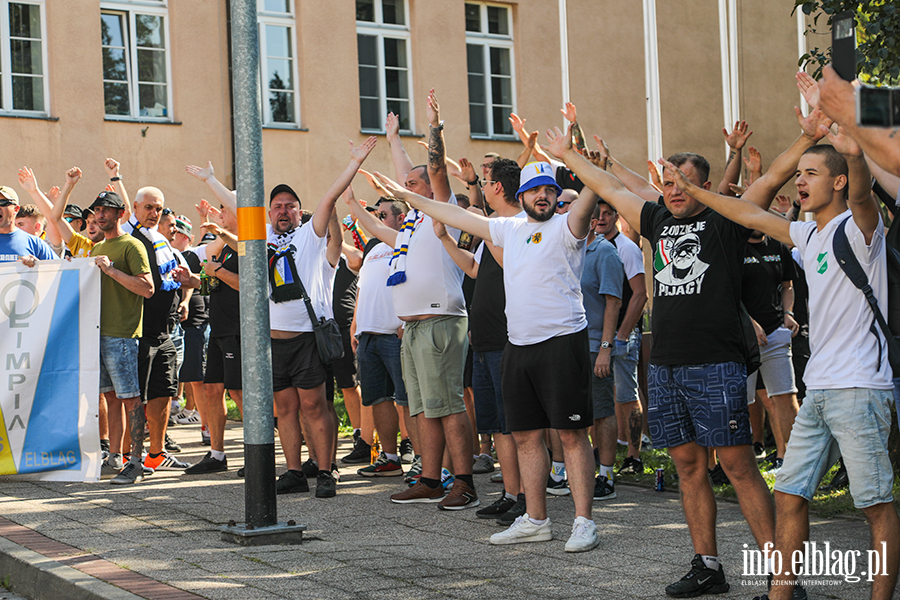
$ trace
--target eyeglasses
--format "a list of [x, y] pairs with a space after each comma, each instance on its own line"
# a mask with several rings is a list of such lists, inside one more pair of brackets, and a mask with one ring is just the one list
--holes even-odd
[[161, 212], [161, 216], [165, 216], [173, 214], [174, 211], [172, 209], [168, 208], [164, 208]]
[[487, 187], [490, 183], [491, 185], [498, 182], [499, 181], [494, 180], [484, 180], [482, 184], [482, 188]]
[[567, 205], [572, 203], [572, 201], [567, 201], [569, 202], [563, 201], [558, 201], [557, 204], [557, 208], [560, 209]]
[[485, 163], [481, 164], [482, 169], [486, 169], [490, 167], [492, 163]]
[[377, 218], [382, 221], [388, 216], [385, 212], [378, 211], [380, 212], [375, 212], [374, 215]]

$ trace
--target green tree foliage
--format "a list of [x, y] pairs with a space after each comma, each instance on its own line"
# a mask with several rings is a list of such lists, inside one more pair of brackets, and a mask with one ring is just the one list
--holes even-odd
[[[813, 16], [813, 23], [807, 27], [807, 34], [828, 34], [830, 39], [831, 23], [834, 15], [847, 10], [855, 12], [857, 43], [857, 71], [861, 81], [875, 85], [896, 85], [900, 80], [900, 5], [894, 0], [795, 0], [794, 12], [799, 8], [804, 14]], [[831, 61], [831, 46], [824, 48], [815, 47], [800, 58], [799, 66], [803, 68], [809, 65], [815, 67], [813, 77], [818, 78], [823, 66]]]

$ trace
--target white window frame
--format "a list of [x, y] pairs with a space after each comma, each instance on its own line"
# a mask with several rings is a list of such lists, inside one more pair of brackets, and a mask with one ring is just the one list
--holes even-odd
[[[50, 98], [48, 80], [48, 53], [46, 5], [44, 0], [0, 0], [0, 72], [2, 72], [2, 97], [0, 97], [0, 114], [42, 117], [49, 116], [50, 112]], [[11, 41], [9, 15], [9, 4], [26, 4], [40, 7], [41, 23], [42, 65], [43, 95], [44, 110], [40, 111], [17, 109], [13, 108]]]
[[[295, 0], [289, 0], [289, 11], [285, 13], [265, 11], [265, 0], [258, 0], [259, 49], [263, 126], [269, 128], [298, 129], [301, 125], [298, 55], [297, 50], [297, 38], [298, 32], [295, 14]], [[292, 89], [293, 95], [294, 121], [288, 122], [276, 121], [272, 118], [267, 77], [267, 46], [265, 29], [267, 25], [289, 28], [291, 33], [289, 40], [291, 47], [291, 65], [294, 88]]]
[[[510, 66], [511, 97], [512, 105], [509, 112], [516, 112], [517, 101], [516, 88], [515, 50], [515, 42], [513, 32], [513, 24], [512, 5], [469, 1], [464, 4], [471, 4], [480, 6], [480, 16], [481, 32], [474, 32], [466, 31], [467, 54], [469, 45], [478, 45], [482, 47], [483, 57], [483, 63], [485, 67], [484, 79], [485, 85], [484, 93], [487, 116], [488, 133], [475, 132], [470, 129], [470, 136], [475, 139], [485, 139], [514, 140], [518, 139], [514, 132], [510, 134], [501, 134], [493, 133], [495, 129], [493, 116], [494, 106], [492, 99], [491, 79], [493, 75], [490, 71], [490, 48], [501, 48], [509, 50]], [[488, 21], [487, 11], [488, 7], [504, 8], [507, 12], [509, 34], [504, 35], [487, 33]]]
[[[383, 22], [383, 9], [382, 0], [374, 0], [375, 22], [363, 21], [356, 21], [357, 29], [357, 36], [362, 35], [376, 37], [376, 48], [379, 94], [379, 109], [382, 116], [386, 118], [388, 111], [388, 101], [386, 89], [386, 69], [384, 61], [384, 38], [401, 39], [405, 41], [406, 54], [407, 88], [409, 112], [409, 128], [399, 130], [401, 134], [413, 134], [415, 130], [415, 116], [413, 94], [412, 63], [409, 4], [408, 0], [403, 0], [405, 21], [404, 25], [391, 24]], [[360, 114], [361, 133], [384, 134], [385, 130], [383, 123], [377, 128], [362, 127], [362, 115]]]
[[[166, 0], [122, 0], [120, 1], [104, 1], [100, 3], [101, 14], [106, 13], [117, 13], [126, 15], [128, 31], [124, 32], [127, 38], [127, 80], [130, 104], [130, 115], [125, 115], [106, 114], [104, 105], [105, 120], [137, 121], [174, 122], [173, 109], [173, 89], [171, 58], [172, 51], [169, 24], [168, 4]], [[137, 48], [135, 36], [135, 13], [163, 17], [164, 26], [166, 63], [166, 79], [167, 115], [162, 117], [140, 115], [139, 83], [136, 78], [135, 69], [137, 62]]]

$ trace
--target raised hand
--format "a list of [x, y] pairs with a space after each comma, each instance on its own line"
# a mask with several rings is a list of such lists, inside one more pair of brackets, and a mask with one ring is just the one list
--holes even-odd
[[864, 154], [858, 144], [846, 131], [842, 126], [836, 124], [828, 130], [827, 137], [835, 149], [841, 154], [846, 156], [859, 157]]
[[735, 150], [740, 150], [745, 144], [747, 140], [752, 134], [746, 121], [736, 121], [734, 127], [730, 133], [724, 128], [722, 130], [725, 140], [729, 147]]
[[204, 182], [213, 177], [214, 177], [214, 169], [210, 160], [206, 168], [202, 168], [195, 165], [187, 165], [185, 169], [187, 173]]
[[361, 168], [357, 171], [364, 176], [371, 187], [377, 192], [379, 196], [390, 196], [390, 193], [377, 181], [371, 173]]
[[[341, 199], [349, 206], [355, 202], [355, 195], [351, 185], [346, 188], [341, 194]], [[363, 172], [361, 169], [359, 172]], [[371, 177], [370, 173], [368, 176]]]
[[804, 98], [811, 108], [817, 108], [819, 104], [819, 91], [818, 84], [809, 74], [804, 71], [798, 71], [795, 75], [797, 86]]
[[395, 139], [399, 137], [399, 118], [393, 112], [389, 112], [386, 119], [385, 128], [386, 132], [386, 136], [389, 141]]
[[350, 152], [351, 160], [356, 162], [361, 165], [365, 160], [374, 148], [377, 142], [377, 138], [375, 136], [371, 136], [358, 146], [354, 147], [352, 140], [350, 142]]
[[663, 185], [662, 183], [659, 170], [653, 161], [647, 160], [648, 167], [648, 171], [650, 178], [651, 182], [661, 194], [662, 192]]
[[552, 130], [548, 129], [546, 135], [548, 142], [547, 150], [552, 154], [558, 158], [563, 157], [565, 153], [573, 148], [572, 139], [572, 134], [573, 124], [570, 124], [565, 135], [557, 126]]
[[18, 172], [18, 180], [21, 186], [29, 193], [38, 189], [37, 183], [33, 171], [26, 166], [23, 166]]
[[112, 158], [106, 158], [104, 162], [104, 166], [110, 178], [119, 176], [120, 163]]
[[74, 185], [79, 181], [82, 176], [82, 172], [80, 168], [76, 167], [71, 167], [66, 173], [66, 180], [70, 185]]
[[794, 109], [798, 119], [798, 122], [805, 136], [816, 142], [822, 139], [827, 133], [833, 122], [833, 121], [824, 114], [818, 107], [811, 111], [807, 117], [803, 117], [802, 113], [799, 108], [795, 106]]
[[606, 170], [607, 164], [607, 157], [602, 153], [598, 150], [585, 149], [585, 151], [583, 154], [589, 161], [602, 170]]
[[194, 205], [202, 221], [208, 220], [208, 216], [211, 206], [206, 199], [201, 199], [200, 204]]
[[54, 205], [59, 197], [61, 191], [58, 186], [52, 186], [47, 195], [48, 198]]
[[218, 237], [222, 234], [222, 228], [216, 223], [212, 221], [207, 221], [202, 224], [200, 228], [205, 229]]
[[111, 192], [115, 192], [115, 186], [114, 186], [111, 184], [107, 184], [105, 187], [105, 191]]
[[744, 157], [743, 160], [748, 170], [752, 173], [762, 173], [761, 153], [754, 147], [748, 147], [748, 157]]
[[443, 237], [448, 235], [445, 225], [441, 222], [433, 218], [433, 229], [435, 234], [438, 239], [442, 239]]
[[426, 113], [429, 123], [432, 127], [438, 127], [440, 123], [440, 113], [438, 101], [437, 101], [434, 88], [429, 91], [426, 110]]
[[774, 202], [773, 201], [775, 210], [783, 215], [787, 214], [792, 207], [792, 201], [788, 196], [783, 194], [775, 195]]
[[408, 195], [408, 190], [403, 186], [377, 171], [373, 175], [378, 183], [387, 190], [389, 196], [402, 199]]
[[515, 113], [510, 113], [509, 120], [514, 131], [521, 134], [524, 128], [525, 120], [521, 118]]
[[598, 135], [594, 135], [593, 137], [597, 145], [598, 151], [606, 164], [609, 161], [610, 155], [609, 147], [605, 141]]
[[475, 171], [474, 165], [466, 158], [460, 158], [459, 163], [461, 180], [468, 184], [473, 181], [477, 181], [478, 177]]
[[747, 187], [732, 183], [729, 183], [728, 185], [731, 191], [737, 196], [743, 195]]
[[577, 119], [576, 118], [576, 108], [574, 104], [570, 102], [566, 102], [564, 108], [560, 110], [564, 116], [570, 123], [574, 123]]
[[673, 178], [675, 184], [684, 192], [691, 186], [691, 182], [679, 168], [664, 158], [660, 158], [658, 161]]

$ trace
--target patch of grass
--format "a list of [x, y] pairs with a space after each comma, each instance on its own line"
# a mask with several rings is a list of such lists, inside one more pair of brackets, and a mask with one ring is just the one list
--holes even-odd
[[11, 577], [8, 573], [7, 575], [3, 577], [2, 581], [0, 581], [0, 586], [1, 584], [3, 588], [9, 588]]
[[[334, 403], [335, 408], [339, 421], [339, 435], [346, 436], [352, 435], [353, 429], [350, 424], [349, 417], [345, 408], [343, 395], [340, 389], [336, 388], [335, 392]], [[241, 422], [242, 418], [240, 412], [236, 404], [226, 391], [225, 399], [227, 412], [226, 416], [228, 420]]]

